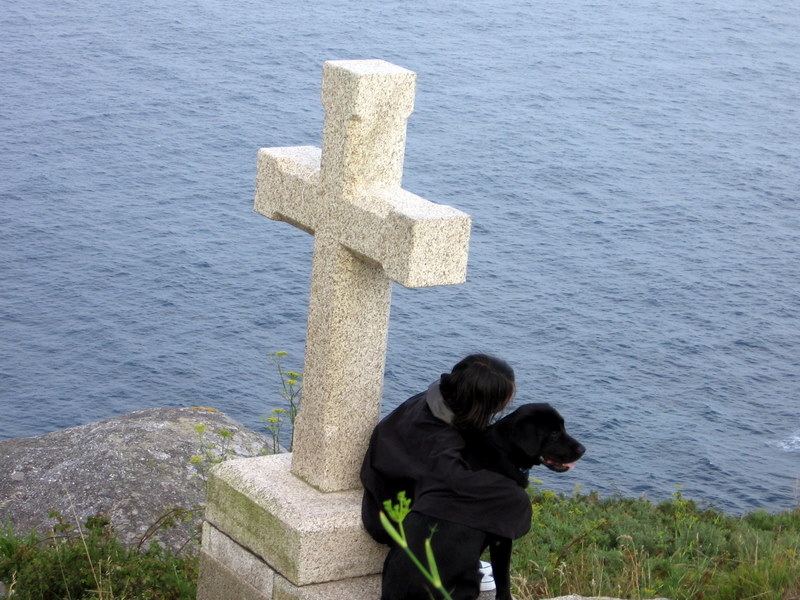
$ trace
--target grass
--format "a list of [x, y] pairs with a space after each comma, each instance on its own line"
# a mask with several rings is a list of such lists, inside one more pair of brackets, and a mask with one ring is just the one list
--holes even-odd
[[600, 499], [597, 494], [558, 495], [534, 486], [531, 493], [533, 512], [531, 533], [515, 543], [513, 567], [516, 599], [523, 600], [574, 594], [631, 598], [667, 597], [676, 600], [800, 600], [800, 507], [788, 512], [772, 514], [760, 511], [742, 517], [728, 516], [711, 509], [702, 509], [676, 492], [671, 501], [655, 504], [642, 499]]
[[[596, 494], [557, 495], [534, 485], [531, 494], [533, 513], [531, 533], [514, 544], [513, 574], [516, 600], [533, 600], [570, 594], [640, 598], [668, 597], [674, 600], [800, 600], [800, 509], [774, 514], [758, 511], [740, 518], [702, 507], [676, 493], [671, 501], [655, 504], [643, 499], [602, 499]], [[92, 516], [81, 528], [72, 528], [57, 514], [57, 523], [49, 535], [19, 535], [0, 527], [0, 579], [9, 589], [8, 600], [179, 600], [195, 598], [198, 567], [197, 552], [175, 555], [155, 545], [126, 548], [116, 538], [106, 519]]]
[[114, 534], [107, 519], [101, 516], [90, 517], [82, 527], [73, 528], [61, 515], [55, 514], [56, 524], [48, 535], [32, 533], [26, 536], [15, 534], [10, 525], [0, 529], [0, 581], [4, 583], [8, 600], [184, 600], [195, 599], [199, 560], [193, 555], [182, 556], [167, 551], [156, 544], [131, 548], [123, 546]]

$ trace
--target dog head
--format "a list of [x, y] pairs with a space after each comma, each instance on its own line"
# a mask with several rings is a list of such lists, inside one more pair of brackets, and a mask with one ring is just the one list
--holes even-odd
[[551, 406], [543, 403], [539, 404], [534, 403], [521, 406], [491, 427], [491, 434], [507, 448], [511, 459], [519, 469], [528, 469], [535, 465], [542, 464], [556, 472], [565, 472], [574, 467], [574, 463], [586, 452], [584, 446], [567, 434], [562, 416]]

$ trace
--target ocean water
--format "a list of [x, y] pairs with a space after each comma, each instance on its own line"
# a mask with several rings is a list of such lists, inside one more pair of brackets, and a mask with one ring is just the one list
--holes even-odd
[[423, 388], [467, 352], [489, 351], [507, 359], [517, 371], [518, 401], [552, 402], [565, 416], [570, 430], [589, 450], [570, 474], [537, 473], [547, 487], [568, 492], [575, 487], [661, 499], [676, 491], [732, 512], [787, 509], [800, 503], [800, 292], [800, 5], [752, 0], [676, 2], [490, 0], [482, 3], [332, 2], [225, 0], [154, 1], [4, 0], [0, 22], [0, 438], [34, 435], [151, 406], [211, 405], [258, 429], [258, 416], [281, 404], [268, 352], [287, 350], [287, 366], [301, 369], [312, 243], [309, 235], [251, 212], [258, 147], [320, 144], [322, 113], [319, 96], [323, 60], [381, 58], [418, 72], [416, 107], [409, 121], [404, 187], [433, 201], [452, 205], [474, 216], [468, 282], [462, 286], [394, 291], [383, 411]]

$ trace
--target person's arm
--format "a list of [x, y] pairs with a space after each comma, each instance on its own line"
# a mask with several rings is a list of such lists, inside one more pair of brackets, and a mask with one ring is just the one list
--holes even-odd
[[525, 534], [530, 528], [531, 510], [530, 501], [525, 490], [510, 478], [490, 470], [472, 470], [462, 455], [466, 443], [456, 430], [447, 431], [438, 441], [437, 448], [429, 457], [425, 474], [418, 480], [413, 509], [428, 515], [455, 522], [504, 537], [517, 538]]

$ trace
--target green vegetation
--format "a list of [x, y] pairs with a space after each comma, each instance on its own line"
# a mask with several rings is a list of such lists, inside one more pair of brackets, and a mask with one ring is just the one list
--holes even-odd
[[638, 598], [666, 597], [676, 600], [800, 600], [800, 508], [773, 515], [760, 511], [741, 517], [727, 516], [712, 509], [702, 509], [676, 491], [672, 500], [657, 505], [642, 499], [600, 499], [597, 494], [576, 493], [569, 497], [542, 490], [535, 484], [531, 493], [533, 512], [531, 533], [515, 543], [513, 568], [516, 599], [522, 600], [573, 594]]
[[90, 517], [83, 526], [74, 529], [59, 513], [50, 514], [57, 521], [49, 535], [32, 534], [25, 536], [14, 534], [10, 526], [0, 530], [0, 581], [4, 582], [8, 600], [187, 600], [195, 598], [198, 569], [198, 557], [170, 553], [154, 543], [144, 550], [144, 544], [156, 529], [173, 526], [176, 519], [182, 518], [184, 510], [177, 509], [169, 511], [150, 528], [136, 548], [125, 548], [114, 534], [107, 519], [100, 516]]
[[[558, 495], [534, 485], [531, 495], [533, 510], [532, 532], [514, 544], [513, 581], [516, 600], [531, 600], [570, 594], [609, 596], [637, 599], [662, 596], [678, 600], [800, 600], [800, 508], [775, 515], [760, 511], [741, 517], [727, 516], [717, 511], [700, 507], [676, 493], [671, 501], [656, 504], [640, 499], [600, 499], [597, 494]], [[141, 600], [191, 599], [195, 597], [198, 563], [196, 555], [173, 554], [154, 544], [144, 549], [155, 530], [171, 526], [192, 511], [171, 510], [154, 524], [136, 547], [124, 548], [103, 517], [92, 517], [80, 528], [73, 528], [58, 514], [51, 534], [20, 536], [0, 527], [0, 580], [7, 585], [9, 600]], [[403, 505], [386, 507], [395, 523], [402, 523]], [[433, 558], [426, 557], [426, 571], [435, 578]], [[402, 528], [396, 527], [396, 534], [402, 538]]]

